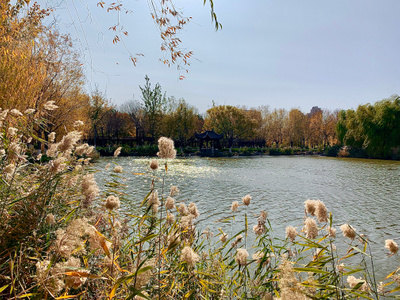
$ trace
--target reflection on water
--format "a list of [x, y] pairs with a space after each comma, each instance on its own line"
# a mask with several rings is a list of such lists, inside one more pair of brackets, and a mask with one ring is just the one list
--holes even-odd
[[[400, 162], [376, 160], [327, 158], [322, 157], [266, 157], [232, 158], [199, 158], [177, 159], [168, 162], [168, 174], [165, 180], [166, 186], [177, 185], [181, 191], [177, 201], [196, 202], [201, 214], [199, 222], [200, 227], [223, 228], [229, 232], [231, 228], [229, 224], [214, 223], [219, 219], [231, 215], [230, 206], [233, 201], [240, 201], [245, 194], [250, 194], [253, 198], [248, 210], [248, 214], [257, 214], [262, 210], [268, 211], [269, 218], [273, 226], [275, 236], [284, 238], [284, 230], [287, 225], [301, 227], [304, 215], [303, 202], [307, 199], [320, 199], [333, 214], [335, 224], [351, 223], [359, 233], [364, 233], [374, 242], [372, 248], [375, 260], [379, 266], [379, 270], [386, 270], [389, 262], [394, 262], [393, 258], [388, 260], [383, 247], [385, 239], [391, 238], [400, 243], [400, 225], [398, 221], [400, 209]], [[116, 159], [103, 157], [96, 167], [102, 170], [107, 163], [116, 162], [124, 168], [129, 202], [126, 206], [135, 207], [147, 195], [152, 180], [150, 176], [136, 175], [132, 173], [144, 173], [151, 174], [149, 167], [149, 159], [127, 158], [122, 157]], [[234, 232], [242, 229], [241, 216], [245, 208], [240, 207], [233, 230]], [[103, 180], [109, 172], [101, 171], [97, 175], [98, 180]], [[161, 177], [164, 173], [162, 169], [155, 172], [154, 175]], [[256, 223], [256, 217], [250, 216], [249, 223]], [[157, 180], [156, 186], [161, 188], [161, 180]]]

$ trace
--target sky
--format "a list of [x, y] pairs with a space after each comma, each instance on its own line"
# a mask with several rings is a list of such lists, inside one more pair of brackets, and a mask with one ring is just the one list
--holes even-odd
[[[203, 0], [175, 0], [176, 7], [192, 20], [179, 35], [183, 44], [183, 48], [194, 52], [188, 74], [181, 74], [173, 65], [169, 68], [159, 61], [164, 55], [160, 50], [161, 41], [158, 30], [151, 17], [148, 2], [144, 0], [132, 0], [122, 2], [132, 13], [111, 14], [96, 6], [97, 0], [39, 0], [40, 5], [49, 5], [55, 8], [48, 20], [57, 20], [55, 26], [62, 32], [71, 34], [77, 50], [81, 53], [89, 93], [99, 88], [113, 104], [118, 105], [133, 99], [141, 100], [140, 86], [145, 84], [144, 76], [148, 75], [153, 86], [158, 82], [168, 97], [183, 98], [203, 113], [214, 104], [254, 107], [264, 105], [272, 108], [299, 108], [306, 113], [314, 106], [333, 110], [355, 108], [361, 104], [372, 103], [400, 93], [400, 31], [398, 27], [398, 14], [400, 10], [400, 1], [396, 0], [241, 0], [214, 0], [214, 8], [223, 29], [215, 31], [210, 16], [209, 5], [203, 6]], [[113, 34], [107, 29], [116, 23], [119, 16], [119, 21], [129, 34], [122, 43], [112, 44]], [[143, 53], [136, 67], [129, 61], [129, 53]], [[179, 75], [185, 75], [185, 80], [179, 80]]]

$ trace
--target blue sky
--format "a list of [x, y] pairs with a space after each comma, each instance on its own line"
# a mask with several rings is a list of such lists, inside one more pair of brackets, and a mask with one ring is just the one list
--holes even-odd
[[[314, 106], [331, 109], [342, 108], [355, 108], [360, 104], [371, 103], [386, 98], [395, 93], [400, 94], [400, 32], [398, 28], [398, 14], [400, 10], [400, 0], [371, 1], [367, 0], [337, 0], [333, 1], [313, 0], [214, 0], [215, 10], [223, 28], [216, 32], [211, 22], [209, 8], [200, 0], [175, 1], [177, 7], [182, 9], [185, 15], [193, 17], [192, 21], [180, 35], [184, 48], [195, 51], [186, 79], [179, 80], [179, 73], [174, 67], [168, 68], [158, 61], [163, 55], [159, 49], [161, 41], [149, 12], [147, 0], [123, 1], [125, 6], [134, 12], [120, 15], [120, 22], [129, 33], [123, 44], [112, 45], [112, 34], [107, 29], [115, 23], [117, 15], [96, 7], [95, 1], [61, 0], [41, 0], [41, 4], [49, 3], [57, 8], [50, 18], [58, 18], [57, 26], [61, 31], [70, 33], [75, 40], [77, 49], [82, 53], [89, 92], [97, 86], [115, 104], [120, 104], [134, 97], [139, 101], [141, 95], [139, 85], [143, 86], [146, 73], [153, 84], [159, 82], [167, 96], [181, 97], [204, 113], [213, 103], [231, 105], [245, 105], [252, 108], [267, 104], [271, 108], [299, 108], [306, 113]], [[144, 53], [136, 68], [130, 63], [127, 49], [132, 53]]]

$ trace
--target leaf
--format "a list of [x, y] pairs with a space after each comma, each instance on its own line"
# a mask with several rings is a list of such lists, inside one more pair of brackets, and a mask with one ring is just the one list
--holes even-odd
[[4, 290], [9, 286], [9, 285], [10, 284], [6, 285], [0, 288], [0, 293]]
[[392, 293], [400, 290], [400, 286], [397, 287], [389, 292], [390, 293]]
[[119, 279], [113, 287], [109, 295], [108, 294], [108, 299], [112, 299], [115, 295], [116, 290], [119, 286], [120, 284]]
[[152, 239], [153, 238], [157, 237], [157, 234], [152, 234], [150, 235], [149, 235], [145, 237], [136, 243], [136, 245], [141, 244], [139, 243], [143, 243], [147, 241]]
[[309, 272], [323, 274], [329, 274], [329, 272], [322, 270], [314, 268], [293, 268], [295, 271], [300, 272]]
[[152, 192], [151, 190], [145, 197], [141, 204], [142, 207], [144, 204], [145, 204], [149, 197]]
[[59, 220], [59, 222], [63, 220], [64, 218], [66, 222], [67, 221], [68, 221], [72, 215], [77, 209], [76, 208], [74, 209], [66, 215]]
[[70, 276], [80, 277], [84, 277], [96, 279], [106, 279], [100, 276], [84, 272], [80, 271], [68, 271], [70, 272], [66, 272], [63, 274]]
[[396, 270], [394, 271], [388, 275], [387, 276], [385, 279], [387, 279], [394, 275], [398, 270]]
[[370, 255], [365, 252], [361, 250], [357, 247], [355, 246], [351, 246], [351, 248], [352, 248], [360, 253], [361, 253], [369, 257], [372, 257]]
[[341, 261], [345, 259], [349, 258], [358, 254], [360, 253], [353, 253], [355, 252], [351, 253], [341, 258], [339, 261]]
[[69, 295], [61, 296], [56, 298], [54, 298], [58, 300], [59, 299], [69, 299], [76, 298], [81, 295], [87, 292], [85, 291], [82, 292], [76, 295]]
[[147, 266], [145, 267], [144, 267], [140, 269], [133, 275], [130, 276], [135, 276], [145, 272], [154, 268], [151, 266]]
[[364, 270], [360, 268], [361, 269], [356, 269], [346, 272], [345, 275], [349, 275], [361, 272], [362, 271]]
[[24, 294], [20, 296], [17, 296], [17, 298], [20, 298], [31, 297], [39, 294], [37, 293], [27, 293], [29, 294]]
[[186, 299], [190, 297], [190, 296], [194, 291], [195, 290], [191, 290], [187, 292], [184, 297]]
[[98, 235], [101, 237], [100, 240], [100, 244], [107, 256], [110, 258], [110, 253], [108, 248], [105, 242], [107, 239], [106, 237], [94, 228], [93, 228], [97, 234]]

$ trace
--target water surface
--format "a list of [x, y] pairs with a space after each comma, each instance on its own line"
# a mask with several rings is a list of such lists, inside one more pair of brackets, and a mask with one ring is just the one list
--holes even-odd
[[[385, 239], [394, 238], [400, 245], [400, 226], [399, 222], [400, 204], [400, 162], [392, 161], [318, 157], [307, 156], [303, 157], [293, 156], [264, 156], [258, 157], [223, 158], [194, 158], [176, 159], [168, 162], [168, 173], [165, 180], [167, 190], [172, 185], [177, 185], [181, 192], [175, 199], [187, 203], [196, 202], [201, 214], [198, 225], [202, 228], [209, 227], [214, 230], [220, 227], [229, 232], [232, 230], [230, 224], [217, 223], [217, 221], [232, 214], [229, 207], [233, 201], [241, 202], [241, 198], [248, 193], [253, 197], [248, 210], [250, 226], [256, 224], [256, 215], [262, 210], [266, 210], [274, 230], [274, 236], [284, 238], [285, 226], [292, 225], [301, 228], [304, 215], [303, 202], [307, 199], [320, 199], [333, 214], [335, 224], [338, 230], [337, 235], [341, 235], [338, 225], [349, 223], [372, 240], [372, 252], [378, 268], [377, 274], [393, 270], [399, 264], [396, 257], [388, 258], [384, 246]], [[102, 170], [106, 164], [116, 162], [124, 168], [123, 181], [127, 186], [126, 191], [129, 195], [126, 207], [135, 208], [149, 191], [152, 179], [148, 176], [132, 174], [136, 173], [147, 173], [162, 177], [165, 171], [161, 168], [154, 173], [149, 171], [149, 158], [102, 158], [97, 167]], [[243, 217], [244, 207], [240, 207], [233, 229], [234, 233], [243, 229]], [[100, 171], [96, 177], [103, 183], [110, 171]], [[161, 188], [161, 181], [156, 181], [156, 187]]]

